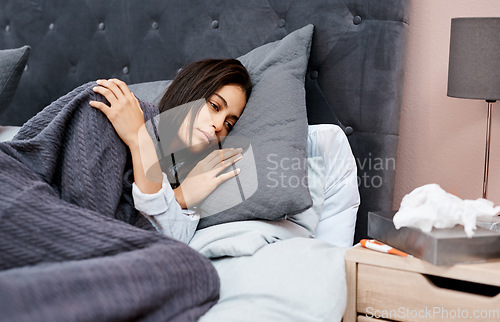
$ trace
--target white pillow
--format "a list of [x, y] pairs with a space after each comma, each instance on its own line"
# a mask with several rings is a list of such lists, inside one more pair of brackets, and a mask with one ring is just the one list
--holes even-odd
[[21, 127], [13, 126], [0, 126], [0, 142], [10, 141], [16, 135], [20, 128]]
[[353, 245], [356, 220], [360, 199], [357, 181], [357, 170], [356, 163], [346, 136], [341, 128], [336, 125], [329, 124], [309, 125], [309, 139], [308, 144], [313, 142], [312, 146], [308, 146], [315, 151], [309, 151], [310, 154], [323, 156], [325, 165], [325, 189], [323, 206], [319, 223], [316, 229], [315, 236], [316, 238], [337, 246], [348, 247]]

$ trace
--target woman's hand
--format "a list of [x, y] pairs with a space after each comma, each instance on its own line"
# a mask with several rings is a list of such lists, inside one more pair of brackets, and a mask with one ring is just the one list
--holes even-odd
[[105, 97], [110, 104], [109, 106], [102, 102], [96, 101], [91, 101], [90, 104], [93, 107], [98, 109], [104, 113], [110, 121], [121, 139], [131, 148], [138, 145], [138, 137], [139, 129], [144, 126], [144, 114], [137, 99], [124, 82], [117, 79], [112, 79], [108, 80], [98, 80], [96, 81], [99, 86], [94, 87], [94, 92], [101, 94]]
[[137, 99], [129, 89], [125, 83], [117, 79], [111, 79], [109, 80], [96, 80], [98, 86], [93, 88], [94, 92], [101, 94], [106, 98], [110, 105], [97, 101], [90, 101], [91, 106], [98, 109], [104, 113], [110, 121], [119, 136], [129, 148], [131, 153], [133, 166], [134, 179], [136, 184], [143, 193], [155, 193], [161, 189], [162, 185], [162, 175], [155, 149], [150, 137], [145, 128], [144, 114]]
[[185, 209], [192, 207], [200, 203], [222, 183], [240, 173], [240, 168], [217, 176], [222, 171], [242, 158], [242, 148], [234, 149], [230, 148], [228, 149], [216, 150], [211, 153], [204, 159], [199, 162], [191, 171], [186, 178], [178, 188], [174, 189], [175, 197], [178, 203]]

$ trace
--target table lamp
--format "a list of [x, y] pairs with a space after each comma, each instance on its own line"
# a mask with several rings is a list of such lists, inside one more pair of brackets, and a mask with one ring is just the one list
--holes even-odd
[[487, 199], [487, 193], [489, 170], [492, 107], [494, 102], [500, 98], [500, 17], [482, 17], [478, 18], [451, 18], [451, 28], [448, 75], [448, 88], [447, 95], [451, 97], [486, 100], [488, 108], [487, 119], [486, 142], [482, 197]]

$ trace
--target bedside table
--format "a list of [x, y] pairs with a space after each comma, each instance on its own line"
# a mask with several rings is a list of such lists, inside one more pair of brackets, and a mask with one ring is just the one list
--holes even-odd
[[500, 261], [495, 261], [473, 264], [459, 264], [451, 266], [436, 266], [419, 259], [396, 256], [375, 251], [359, 246], [355, 246], [347, 251], [345, 255], [347, 285], [348, 291], [347, 305], [343, 321], [427, 321], [431, 320], [448, 321], [459, 321], [463, 320], [478, 321], [500, 321]]

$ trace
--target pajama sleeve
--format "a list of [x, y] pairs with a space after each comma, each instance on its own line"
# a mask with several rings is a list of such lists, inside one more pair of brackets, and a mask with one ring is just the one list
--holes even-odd
[[135, 207], [143, 216], [149, 220], [156, 230], [167, 236], [188, 244], [192, 238], [196, 230], [200, 216], [189, 210], [182, 209], [174, 197], [174, 192], [171, 187], [164, 172], [163, 177], [162, 188], [157, 192], [153, 194], [144, 194], [133, 182], [132, 193]]

